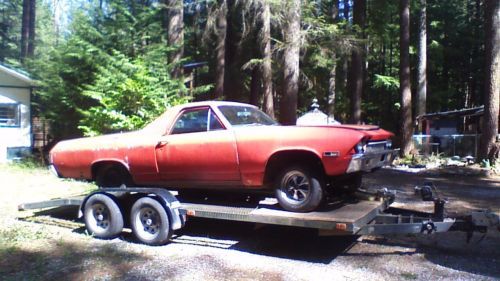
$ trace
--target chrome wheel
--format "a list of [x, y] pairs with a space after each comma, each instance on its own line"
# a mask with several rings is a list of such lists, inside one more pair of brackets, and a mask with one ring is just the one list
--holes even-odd
[[282, 208], [288, 211], [303, 212], [309, 212], [314, 210], [319, 207], [323, 200], [323, 185], [317, 173], [312, 172], [307, 168], [299, 166], [293, 166], [284, 169], [277, 177], [275, 193], [279, 203]]
[[283, 184], [281, 188], [282, 192], [285, 194], [287, 199], [293, 201], [294, 203], [301, 202], [307, 199], [310, 193], [310, 182], [308, 178], [305, 174], [300, 171], [293, 171], [285, 175], [283, 179]]

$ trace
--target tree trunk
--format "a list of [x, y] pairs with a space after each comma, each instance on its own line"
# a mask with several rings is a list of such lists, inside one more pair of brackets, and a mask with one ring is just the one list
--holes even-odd
[[170, 55], [170, 63], [173, 64], [173, 69], [171, 74], [173, 78], [181, 78], [183, 73], [181, 62], [183, 56], [184, 48], [184, 34], [183, 11], [183, 0], [165, 0], [165, 4], [167, 5], [166, 11], [167, 17], [167, 30], [168, 38], [167, 42], [169, 47], [174, 47], [175, 49]]
[[485, 31], [486, 40], [485, 49], [485, 93], [484, 91], [485, 107], [482, 128], [482, 132], [479, 151], [479, 159], [489, 159], [491, 162], [498, 157], [499, 144], [495, 141], [498, 134], [499, 119], [500, 91], [500, 2], [497, 0], [485, 0], [485, 14], [486, 18]]
[[22, 18], [21, 37], [21, 52], [20, 56], [21, 60], [24, 60], [28, 55], [29, 34], [30, 16], [30, 5], [31, 0], [23, 0]]
[[[361, 121], [361, 102], [363, 89], [364, 79], [364, 67], [365, 65], [363, 57], [363, 53], [364, 47], [360, 46], [352, 51], [351, 58], [351, 63], [349, 72], [348, 85], [351, 97], [351, 118], [350, 122], [354, 124], [359, 124]], [[353, 9], [353, 24], [357, 25], [363, 30], [365, 26], [365, 20], [366, 0], [358, 0], [354, 2]]]
[[216, 53], [215, 88], [214, 93], [215, 97], [219, 99], [223, 97], [224, 91], [225, 67], [225, 49], [227, 26], [227, 18], [226, 20], [227, 12], [227, 4], [226, 0], [219, 0], [219, 8], [216, 21], [217, 34]]
[[300, 15], [301, 13], [300, 0], [287, 0], [285, 10], [287, 14], [284, 30], [284, 39], [285, 43], [284, 58], [284, 77], [283, 92], [280, 110], [280, 120], [283, 125], [295, 125], [297, 116], [296, 113], [298, 96], [299, 80], [300, 36]]
[[331, 14], [331, 17], [334, 22], [337, 22], [339, 19], [339, 0], [333, 0], [331, 4], [330, 10]]
[[412, 149], [412, 136], [413, 132], [412, 127], [412, 104], [411, 100], [410, 77], [409, 47], [410, 41], [410, 33], [409, 26], [410, 22], [409, 13], [409, 0], [400, 0], [400, 68], [399, 72], [400, 82], [401, 108], [401, 154], [403, 157], [409, 155]]
[[335, 107], [336, 87], [336, 73], [337, 69], [336, 64], [336, 59], [335, 52], [332, 56], [333, 64], [332, 68], [330, 70], [329, 84], [328, 93], [328, 112], [329, 116], [333, 117], [335, 112]]
[[265, 113], [274, 118], [275, 117], [274, 110], [274, 106], [272, 86], [272, 66], [271, 64], [272, 60], [271, 45], [270, 41], [271, 35], [271, 29], [270, 18], [271, 20], [270, 6], [267, 0], [261, 0], [261, 6], [262, 10], [261, 12], [262, 28], [260, 36], [261, 41], [260, 46], [262, 54], [263, 61], [261, 75], [262, 73], [263, 95], [263, 109]]
[[238, 43], [241, 41], [240, 34], [236, 26], [237, 18], [235, 6], [237, 4], [237, 0], [226, 0], [227, 9], [226, 18], [225, 56], [225, 61], [224, 90], [223, 95], [225, 100], [238, 101], [241, 95], [242, 81], [240, 74], [240, 67], [238, 59], [241, 45]]
[[27, 54], [30, 58], [34, 56], [35, 48], [35, 31], [36, 11], [36, 0], [30, 0], [29, 7], [29, 32], [28, 39]]
[[419, 37], [418, 60], [418, 85], [417, 89], [418, 95], [418, 99], [417, 116], [420, 116], [426, 113], [427, 79], [426, 75], [427, 69], [427, 47], [426, 43], [427, 39], [426, 20], [426, 0], [420, 0], [421, 7], [419, 23]]
[[250, 94], [249, 103], [256, 106], [259, 106], [259, 102], [260, 84], [260, 77], [261, 75], [258, 67], [253, 67], [251, 75], [250, 92]]
[[[333, 66], [330, 70], [329, 84], [328, 93], [328, 114], [333, 117], [335, 112], [335, 108], [336, 86], [336, 80], [337, 64], [335, 51], [332, 55]], [[338, 20], [339, 13], [338, 6], [338, 0], [334, 0], [332, 4], [331, 10], [331, 14], [332, 22], [337, 22]]]

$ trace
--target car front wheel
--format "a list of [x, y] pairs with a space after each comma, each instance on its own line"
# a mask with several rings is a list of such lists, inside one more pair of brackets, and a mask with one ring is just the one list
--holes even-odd
[[285, 169], [277, 178], [275, 193], [279, 203], [284, 210], [296, 212], [309, 212], [318, 208], [322, 202], [324, 197], [324, 192], [320, 177], [306, 169], [301, 167], [293, 167]]

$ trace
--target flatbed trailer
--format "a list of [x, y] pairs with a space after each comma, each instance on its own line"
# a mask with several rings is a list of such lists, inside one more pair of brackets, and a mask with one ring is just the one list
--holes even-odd
[[110, 238], [118, 236], [124, 227], [130, 227], [139, 241], [151, 245], [166, 244], [174, 231], [184, 227], [189, 217], [238, 221], [299, 227], [318, 229], [322, 235], [358, 235], [373, 234], [378, 235], [398, 233], [415, 233], [430, 234], [435, 232], [458, 231], [467, 231], [469, 238], [475, 231], [486, 232], [489, 227], [499, 227], [499, 215], [486, 211], [473, 212], [465, 216], [453, 218], [445, 217], [445, 201], [439, 198], [429, 197], [430, 187], [426, 187], [423, 194], [434, 201], [434, 212], [430, 213], [392, 208], [390, 206], [395, 198], [395, 193], [385, 189], [373, 192], [364, 191], [356, 193], [356, 196], [330, 203], [318, 211], [306, 213], [289, 212], [281, 209], [275, 200], [267, 199], [253, 204], [242, 201], [225, 201], [189, 200], [176, 196], [168, 190], [159, 188], [103, 188], [88, 195], [20, 204], [18, 210], [28, 210], [52, 208], [66, 206], [74, 206], [79, 208], [79, 217], [83, 216], [87, 229], [98, 238]]

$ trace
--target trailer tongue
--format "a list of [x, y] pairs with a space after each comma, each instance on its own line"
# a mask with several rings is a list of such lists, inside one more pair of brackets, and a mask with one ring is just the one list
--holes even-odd
[[390, 207], [395, 198], [395, 193], [385, 189], [374, 192], [359, 192], [355, 198], [329, 204], [321, 211], [306, 213], [296, 213], [281, 210], [274, 200], [266, 200], [254, 205], [230, 202], [190, 201], [180, 198], [180, 202], [169, 190], [155, 188], [104, 188], [86, 196], [56, 199], [47, 201], [22, 204], [18, 206], [19, 210], [39, 209], [66, 206], [79, 206], [80, 216], [84, 217], [87, 229], [98, 238], [109, 238], [119, 235], [124, 227], [130, 227], [138, 239], [145, 244], [155, 245], [167, 243], [173, 231], [183, 227], [189, 217], [238, 221], [311, 228], [316, 229], [323, 235], [358, 235], [373, 234], [380, 235], [398, 233], [415, 233], [430, 234], [435, 232], [458, 231], [465, 231], [469, 240], [474, 231], [483, 232], [492, 227], [499, 227], [500, 221], [498, 214], [486, 211], [477, 211], [461, 217], [445, 217], [445, 200], [433, 197], [432, 188], [423, 186], [422, 198], [434, 201], [434, 213], [427, 213], [411, 210], [404, 210]]

